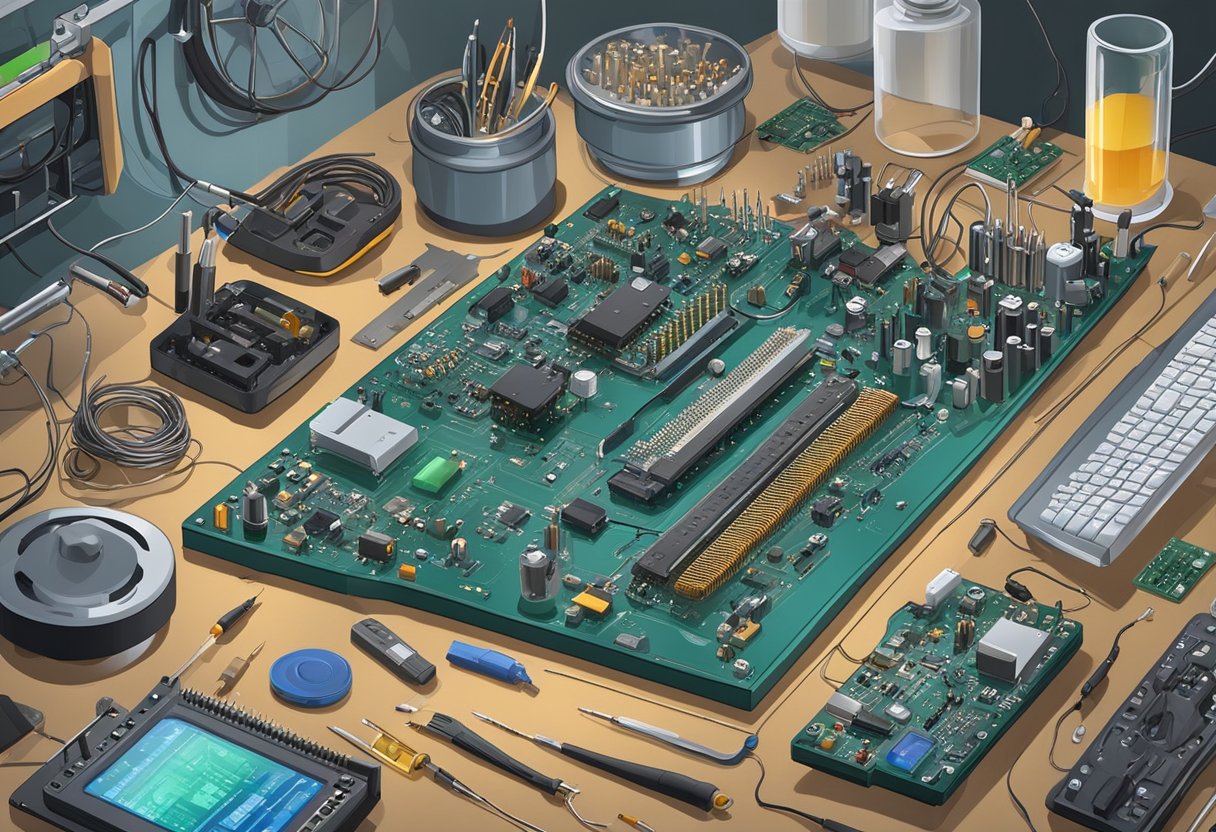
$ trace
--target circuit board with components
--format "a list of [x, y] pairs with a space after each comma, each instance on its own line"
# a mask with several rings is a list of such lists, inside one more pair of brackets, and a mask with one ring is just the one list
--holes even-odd
[[[1034, 293], [968, 274], [928, 278], [899, 245], [871, 251], [852, 232], [825, 217], [797, 229], [769, 219], [745, 197], [663, 199], [608, 188], [495, 273], [297, 429], [183, 522], [184, 545], [192, 549], [343, 593], [385, 599], [447, 616], [746, 709], [754, 707], [871, 575], [984, 451], [1143, 269], [1153, 249], [1114, 262], [1092, 303], [1065, 316]], [[1049, 332], [1019, 381], [977, 393], [969, 387], [981, 349], [991, 350], [992, 326], [1012, 331], [1015, 310]], [[245, 525], [245, 500], [266, 499], [268, 521]]]
[[983, 182], [1004, 189], [1011, 181], [1015, 188], [1021, 188], [1059, 161], [1064, 154], [1063, 150], [1050, 142], [1034, 140], [1028, 148], [1013, 136], [1003, 136], [987, 148], [968, 165], [967, 171], [970, 176]]
[[1082, 641], [1081, 623], [1060, 616], [1057, 607], [1015, 601], [1000, 591], [968, 582], [949, 569], [928, 585], [925, 602], [909, 602], [889, 619], [886, 635], [849, 678], [792, 741], [792, 759], [816, 769], [865, 785], [883, 787], [934, 805], [943, 804], [1077, 651]]
[[775, 143], [806, 154], [842, 135], [847, 130], [834, 114], [808, 98], [803, 98], [790, 105], [758, 126], [757, 135], [760, 140]]
[[1144, 568], [1133, 580], [1134, 585], [1144, 590], [1177, 603], [1182, 601], [1216, 561], [1216, 553], [1177, 538], [1172, 538], [1166, 545]]

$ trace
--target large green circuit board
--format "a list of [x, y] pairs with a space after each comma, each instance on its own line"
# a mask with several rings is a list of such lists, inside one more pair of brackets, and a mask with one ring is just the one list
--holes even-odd
[[967, 582], [949, 570], [937, 580], [943, 588], [957, 584], [930, 602], [911, 601], [889, 619], [886, 635], [830, 700], [792, 740], [793, 760], [863, 785], [883, 787], [935, 805], [942, 804], [1078, 650], [1082, 641], [1081, 623], [1061, 616], [1055, 607], [1015, 601], [998, 590]]
[[[345, 396], [417, 430], [417, 442], [377, 476], [367, 466], [314, 447], [308, 422], [289, 434], [182, 525], [186, 547], [342, 593], [389, 600], [448, 616], [743, 708], [753, 708], [868, 578], [984, 451], [1070, 351], [1127, 289], [1152, 252], [1112, 264], [1108, 292], [1058, 331], [1053, 355], [1001, 404], [980, 401], [956, 410], [945, 390], [938, 401], [894, 407], [784, 521], [755, 532], [745, 558], [701, 597], [639, 571], [642, 555], [715, 489], [734, 482], [740, 464], [817, 392], [855, 386], [880, 394], [893, 386], [891, 359], [879, 345], [883, 320], [911, 332], [925, 321], [910, 307], [929, 279], [906, 257], [872, 285], [849, 277], [839, 264], [869, 253], [850, 230], [832, 226], [840, 247], [813, 267], [791, 259], [791, 228], [776, 222], [767, 229], [741, 207], [666, 200], [609, 188], [496, 273], [348, 389]], [[692, 423], [717, 425], [719, 388], [772, 352], [775, 339], [806, 358], [763, 404], [745, 418], [653, 505], [616, 494], [607, 484], [646, 443], [669, 448]], [[268, 530], [245, 534], [238, 496], [249, 481], [273, 497]], [[984, 323], [967, 312], [966, 271], [942, 285], [949, 333]], [[532, 570], [527, 599], [521, 587], [521, 561], [531, 548], [552, 554], [562, 576], [554, 597], [546, 575]], [[600, 444], [635, 416], [632, 434], [599, 456]], [[846, 305], [859, 297], [869, 310], [845, 329]], [[549, 528], [556, 511], [574, 506], [580, 520]], [[589, 397], [579, 369], [595, 372], [596, 392]], [[994, 299], [1013, 293], [1032, 302], [1027, 292], [995, 286]], [[1056, 323], [1054, 309], [1041, 308], [1042, 323]], [[619, 321], [647, 309], [637, 327]]]

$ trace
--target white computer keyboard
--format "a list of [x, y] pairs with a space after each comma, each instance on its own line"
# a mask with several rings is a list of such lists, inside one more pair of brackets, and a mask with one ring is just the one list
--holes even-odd
[[1033, 536], [1084, 559], [1104, 566], [1117, 557], [1216, 443], [1216, 293], [1198, 309], [1172, 339], [1144, 360], [1071, 439], [1010, 512], [1011, 518]]

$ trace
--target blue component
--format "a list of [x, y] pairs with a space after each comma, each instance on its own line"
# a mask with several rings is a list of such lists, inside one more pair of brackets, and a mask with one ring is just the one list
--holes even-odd
[[273, 692], [285, 701], [305, 708], [320, 708], [336, 703], [345, 697], [351, 689], [353, 678], [351, 666], [343, 657], [331, 651], [320, 649], [303, 649], [283, 656], [274, 662], [270, 670], [270, 681]]
[[453, 665], [485, 675], [510, 684], [521, 683], [531, 685], [532, 681], [522, 664], [508, 656], [493, 650], [454, 640], [447, 654], [447, 658]]
[[911, 774], [927, 756], [936, 745], [936, 741], [930, 737], [919, 733], [909, 732], [887, 753], [887, 762], [896, 768]]

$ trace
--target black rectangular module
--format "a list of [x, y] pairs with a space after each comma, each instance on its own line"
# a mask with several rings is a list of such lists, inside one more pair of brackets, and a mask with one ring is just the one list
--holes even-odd
[[880, 248], [857, 268], [855, 275], [860, 282], [871, 286], [875, 284], [898, 268], [902, 264], [907, 253], [906, 247], [901, 243], [887, 245]]
[[558, 399], [565, 390], [566, 375], [549, 369], [536, 368], [528, 365], [515, 364], [490, 387], [492, 410], [495, 420], [505, 424], [531, 425], [547, 417], [551, 414]]
[[561, 278], [548, 280], [540, 286], [534, 289], [532, 293], [539, 301], [550, 307], [555, 307], [565, 301], [569, 294], [569, 288], [567, 282]]
[[357, 554], [361, 558], [387, 564], [392, 558], [397, 540], [384, 533], [373, 531], [369, 531], [360, 535], [357, 540]]
[[842, 251], [838, 262], [840, 271], [851, 276], [856, 276], [858, 269], [871, 255], [857, 247], [852, 247]]
[[595, 221], [601, 221], [619, 208], [619, 198], [616, 196], [602, 198], [585, 210], [584, 216]]
[[570, 332], [586, 339], [594, 344], [613, 349], [619, 349], [631, 343], [660, 311], [672, 291], [667, 287], [642, 278], [635, 278], [623, 284], [602, 300], [571, 327]]
[[586, 534], [593, 536], [599, 533], [607, 524], [607, 512], [602, 507], [580, 498], [576, 498], [561, 509], [561, 521], [571, 527]]
[[504, 286], [499, 286], [484, 295], [471, 306], [471, 311], [475, 316], [482, 317], [489, 323], [493, 323], [502, 318], [512, 310], [514, 303], [511, 290]]
[[777, 477], [781, 471], [856, 400], [860, 392], [858, 382], [833, 375], [817, 386], [773, 433], [717, 486], [657, 539], [633, 565], [632, 572], [636, 579], [665, 583], [677, 574], [736, 518], [750, 500]]

